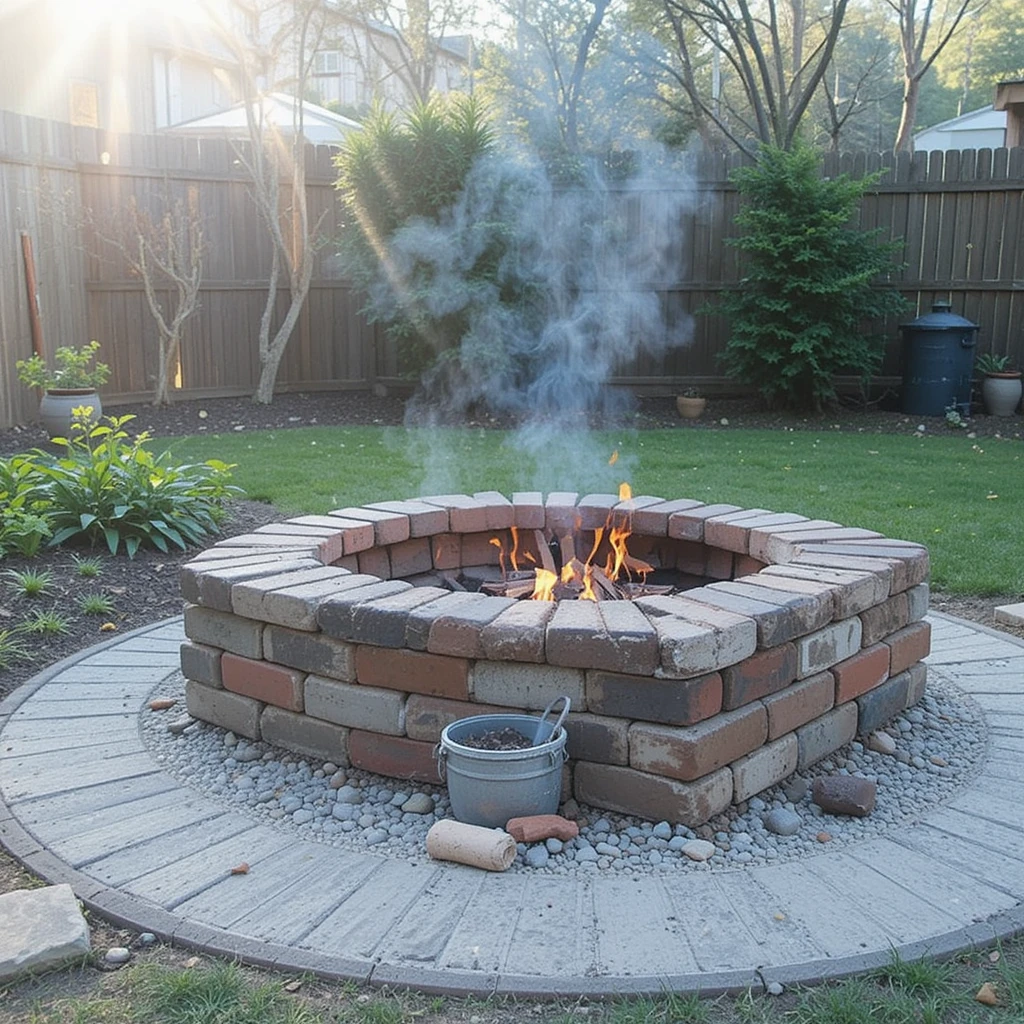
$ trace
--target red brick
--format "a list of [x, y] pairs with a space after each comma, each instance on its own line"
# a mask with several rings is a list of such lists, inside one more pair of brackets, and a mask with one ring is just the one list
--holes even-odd
[[357, 557], [358, 574], [371, 575], [385, 580], [391, 579], [392, 575], [388, 549], [384, 547], [373, 547], [359, 553]]
[[393, 778], [404, 779], [433, 784], [439, 784], [443, 781], [438, 774], [434, 743], [416, 741], [401, 737], [387, 736], [359, 730], [350, 730], [348, 738], [348, 751], [349, 761], [352, 766]]
[[681, 540], [676, 542], [676, 555], [675, 566], [682, 573], [700, 577], [704, 576], [707, 563], [707, 548], [704, 544], [694, 541]]
[[388, 550], [390, 559], [392, 578], [400, 578], [430, 571], [433, 567], [429, 538], [421, 537], [390, 546]]
[[825, 671], [793, 684], [778, 692], [762, 699], [768, 714], [768, 740], [774, 740], [802, 726], [824, 714], [833, 707], [835, 694], [835, 681], [831, 671]]
[[731, 803], [733, 786], [731, 769], [722, 768], [694, 782], [678, 781], [625, 767], [582, 762], [574, 764], [574, 793], [577, 799], [588, 804], [627, 814], [638, 814], [650, 820], [666, 820], [695, 828], [723, 810]]
[[225, 689], [265, 703], [298, 712], [303, 711], [303, 684], [307, 673], [261, 661], [256, 661], [226, 652], [221, 659], [222, 682]]
[[863, 625], [862, 636], [862, 645], [868, 646], [884, 639], [890, 634], [906, 626], [909, 621], [909, 605], [907, 592], [900, 592], [879, 604], [860, 613], [860, 617]]
[[717, 672], [684, 680], [668, 680], [593, 671], [586, 674], [586, 704], [591, 712], [632, 720], [641, 714], [645, 720], [671, 725], [692, 725], [716, 715], [721, 710], [723, 686], [721, 675]]
[[[461, 565], [468, 566], [492, 565], [496, 566], [500, 564], [500, 548], [491, 543], [492, 539], [504, 540], [503, 536], [498, 536], [495, 531], [489, 531], [482, 533], [469, 533], [461, 536]], [[505, 551], [510, 550], [510, 544], [505, 540]]]
[[751, 575], [757, 574], [767, 566], [767, 563], [747, 555], [737, 555], [734, 561], [734, 570], [736, 577]]
[[889, 673], [895, 675], [904, 671], [917, 662], [923, 660], [930, 652], [931, 626], [926, 620], [911, 624], [886, 638], [884, 643], [890, 648], [890, 660]]
[[831, 667], [836, 683], [835, 704], [842, 704], [863, 694], [882, 683], [889, 676], [889, 651], [885, 644], [877, 644], [862, 650], [853, 656]]
[[731, 580], [733, 576], [733, 553], [724, 549], [710, 546], [706, 548], [706, 555], [705, 576], [717, 580]]
[[[703, 539], [707, 545], [747, 555], [750, 529], [748, 521], [760, 522], [766, 517], [772, 520], [776, 518], [770, 511], [762, 509], [749, 509], [712, 517], [705, 522]], [[792, 516], [785, 521], [803, 518]]]
[[670, 515], [668, 526], [668, 536], [676, 539], [703, 542], [704, 538], [705, 521], [713, 517], [743, 510], [738, 506], [724, 503], [719, 503], [676, 512]]
[[461, 547], [462, 539], [459, 535], [451, 533], [433, 535], [430, 540], [432, 560], [434, 568], [440, 570], [457, 569], [461, 567]]
[[356, 678], [361, 684], [466, 701], [469, 696], [469, 662], [465, 659], [402, 649], [388, 649], [365, 645], [356, 647]]
[[682, 728], [635, 722], [629, 732], [630, 766], [640, 770], [687, 781], [700, 778], [758, 748], [767, 739], [767, 713], [763, 704], [757, 703], [737, 710], [723, 713], [696, 725]]
[[757, 653], [735, 665], [722, 669], [723, 691], [722, 707], [726, 710], [731, 710], [784, 689], [796, 679], [797, 667], [797, 656], [794, 644], [786, 643]]

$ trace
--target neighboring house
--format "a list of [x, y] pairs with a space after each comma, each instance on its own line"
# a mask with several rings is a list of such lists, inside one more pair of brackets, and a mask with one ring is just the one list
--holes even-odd
[[[206, 137], [248, 138], [248, 126], [244, 103], [238, 103], [229, 109], [168, 127], [166, 131], [173, 134]], [[314, 145], [340, 145], [349, 133], [362, 127], [358, 122], [309, 102], [302, 102], [303, 136]], [[290, 135], [297, 119], [296, 102], [293, 97], [279, 93], [272, 93], [265, 96], [253, 107], [256, 118], [272, 124], [284, 135]]]
[[160, 127], [227, 107], [239, 97], [237, 66], [212, 32], [176, 15], [171, 4], [157, 11], [148, 4], [105, 4], [94, 7], [85, 0], [33, 0], [29, 4], [0, 5], [0, 108], [41, 118], [122, 132], [148, 133]]
[[[368, 29], [364, 24], [339, 14], [330, 20], [314, 58], [310, 86], [321, 104], [333, 103], [344, 109], [365, 108], [378, 98], [388, 110], [407, 109], [417, 96], [409, 81], [421, 72], [408, 64], [408, 48], [395, 30], [383, 25], [375, 25]], [[428, 87], [436, 92], [469, 91], [471, 87], [472, 42], [469, 36], [455, 36], [433, 41], [427, 62], [430, 66]]]
[[936, 150], [993, 149], [1006, 145], [1006, 128], [1007, 120], [1005, 110], [995, 110], [991, 104], [915, 133], [913, 140], [915, 150], [921, 152]]

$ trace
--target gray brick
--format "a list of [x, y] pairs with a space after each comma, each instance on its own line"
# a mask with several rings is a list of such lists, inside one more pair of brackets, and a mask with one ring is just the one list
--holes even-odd
[[348, 507], [332, 511], [331, 515], [358, 521], [372, 522], [374, 529], [374, 543], [378, 546], [385, 546], [407, 540], [410, 535], [410, 522], [408, 516], [400, 513], [364, 507]]
[[351, 578], [347, 570], [331, 566], [314, 567], [237, 583], [231, 589], [232, 609], [235, 614], [297, 629], [316, 630], [316, 611], [321, 599], [336, 588], [339, 580]]
[[263, 640], [265, 658], [278, 664], [345, 681], [355, 681], [355, 646], [318, 633], [310, 633], [269, 625], [264, 629]]
[[927, 666], [922, 662], [917, 662], [906, 671], [909, 678], [906, 704], [908, 708], [919, 702], [925, 694], [927, 677]]
[[311, 675], [306, 678], [304, 695], [306, 714], [341, 726], [394, 736], [405, 735], [405, 694], [398, 691], [342, 682]]
[[545, 522], [545, 514], [542, 492], [514, 492], [512, 498], [514, 525], [520, 529], [543, 529]]
[[857, 729], [858, 709], [855, 701], [851, 701], [837, 707], [797, 730], [797, 737], [799, 746], [798, 769], [802, 769], [822, 759], [854, 739]]
[[454, 533], [472, 533], [489, 529], [489, 511], [486, 503], [464, 494], [447, 494], [443, 495], [420, 496], [419, 500], [429, 505], [434, 505], [444, 508], [448, 511], [450, 531]]
[[908, 622], [915, 622], [924, 618], [928, 612], [930, 596], [930, 589], [928, 583], [920, 583], [906, 591], [908, 602]]
[[790, 733], [731, 763], [734, 787], [733, 802], [738, 803], [746, 800], [788, 777], [797, 769], [799, 749], [797, 735]]
[[545, 659], [545, 637], [547, 625], [554, 613], [555, 607], [553, 602], [524, 600], [516, 602], [480, 630], [480, 642], [486, 659], [543, 663]]
[[628, 738], [629, 720], [607, 717], [584, 713], [573, 713], [566, 719], [567, 750], [571, 759], [608, 764], [628, 765]]
[[782, 608], [794, 616], [801, 635], [818, 629], [833, 620], [833, 604], [830, 590], [820, 594], [793, 593], [786, 590], [772, 588], [770, 584], [762, 583], [753, 586], [736, 581], [726, 581], [711, 585], [717, 591], [767, 602], [777, 607]]
[[[200, 602], [200, 579], [204, 574], [227, 568], [236, 569], [254, 568], [258, 571], [271, 562], [279, 567], [283, 557], [275, 552], [265, 552], [259, 551], [244, 555], [225, 554], [225, 549], [214, 548], [200, 554], [180, 568], [179, 581], [182, 596], [186, 602], [195, 604]], [[229, 549], [233, 552], [238, 549]]]
[[434, 621], [451, 613], [461, 606], [475, 602], [479, 598], [478, 594], [457, 592], [448, 594], [434, 601], [411, 610], [407, 621], [405, 642], [407, 647], [414, 650], [426, 651], [431, 628]]
[[703, 542], [704, 538], [704, 529], [706, 520], [716, 516], [743, 510], [738, 506], [726, 503], [708, 504], [674, 513], [670, 516], [668, 526], [668, 536], [676, 539]]
[[262, 737], [266, 743], [314, 758], [330, 761], [342, 767], [348, 767], [347, 743], [348, 735], [347, 728], [302, 714], [271, 706], [267, 706], [263, 711], [260, 722]]
[[220, 659], [222, 652], [221, 648], [186, 642], [180, 647], [181, 670], [185, 677], [215, 688], [220, 688], [222, 684]]
[[184, 622], [185, 634], [194, 642], [221, 648], [242, 656], [257, 659], [262, 658], [262, 623], [225, 612], [194, 605], [186, 605], [184, 612]]
[[515, 524], [514, 508], [510, 500], [498, 491], [475, 492], [473, 497], [484, 503], [487, 509], [487, 529], [492, 530], [507, 529]]
[[304, 569], [321, 566], [322, 562], [312, 557], [285, 557], [281, 556], [256, 563], [244, 564], [224, 564], [210, 563], [210, 569], [197, 570], [189, 583], [190, 593], [198, 589], [199, 603], [206, 607], [224, 611], [231, 611], [231, 588], [237, 583]]
[[585, 707], [584, 674], [578, 669], [544, 665], [521, 664], [512, 662], [477, 661], [472, 671], [473, 698], [477, 701], [534, 710], [546, 707], [549, 702], [559, 696], [566, 695], [571, 699], [573, 709], [583, 711]]
[[576, 507], [578, 492], [550, 492], [545, 502], [545, 528], [557, 536], [574, 530], [577, 514]]
[[359, 583], [345, 589], [322, 601], [319, 606], [317, 616], [319, 626], [326, 634], [341, 639], [346, 639], [352, 635], [352, 616], [355, 608], [362, 603], [402, 592], [411, 588], [410, 584], [401, 580], [381, 581], [371, 576], [351, 576], [350, 581], [358, 580]]
[[427, 650], [433, 653], [478, 658], [485, 654], [480, 635], [483, 628], [516, 603], [512, 599], [474, 594], [472, 601], [449, 605], [447, 612], [432, 619], [427, 640]]
[[410, 537], [414, 538], [430, 536], [437, 533], [449, 532], [449, 516], [447, 510], [417, 500], [402, 500], [400, 501], [387, 501], [369, 504], [365, 508], [400, 514], [408, 517], [410, 526]]
[[410, 611], [419, 606], [445, 596], [449, 591], [434, 587], [414, 587], [409, 589], [358, 605], [353, 611], [351, 619], [351, 635], [347, 638], [357, 642], [396, 648], [405, 646], [405, 634]]
[[217, 689], [192, 680], [186, 680], [185, 694], [187, 711], [194, 717], [254, 740], [260, 739], [260, 716], [264, 705], [253, 699], [221, 689]]
[[631, 517], [631, 522], [634, 533], [650, 536], [667, 537], [669, 520], [674, 513], [702, 507], [703, 503], [694, 499], [675, 499], [655, 504], [636, 510]]
[[722, 707], [723, 682], [720, 674], [715, 673], [684, 680], [667, 680], [594, 671], [586, 673], [587, 708], [596, 713], [628, 719], [642, 718], [647, 721], [673, 725], [691, 725], [718, 714]]
[[910, 672], [903, 672], [887, 680], [868, 692], [856, 698], [859, 713], [858, 722], [858, 734], [867, 735], [876, 730], [900, 713], [906, 708], [910, 682]]
[[829, 668], [855, 655], [861, 649], [862, 631], [862, 624], [859, 617], [855, 616], [841, 622], [834, 623], [812, 634], [801, 637], [796, 641], [797, 653], [797, 678], [802, 679]]
[[767, 566], [759, 572], [762, 576], [774, 579], [778, 577], [812, 580], [830, 584], [834, 589], [834, 610], [837, 618], [846, 618], [859, 613], [880, 603], [888, 597], [887, 581], [874, 573], [861, 570], [846, 570], [821, 566], [808, 566], [791, 563]]

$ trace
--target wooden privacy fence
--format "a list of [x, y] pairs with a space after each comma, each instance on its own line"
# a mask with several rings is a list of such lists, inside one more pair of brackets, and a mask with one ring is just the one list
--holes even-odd
[[[256, 342], [271, 260], [270, 240], [258, 217], [236, 147], [228, 140], [117, 135], [0, 112], [0, 428], [35, 419], [37, 399], [18, 383], [14, 363], [34, 352], [30, 302], [38, 299], [44, 353], [97, 338], [113, 375], [103, 394], [107, 403], [148, 398], [154, 383], [157, 331], [146, 305], [141, 281], [131, 277], [119, 253], [82, 223], [85, 208], [109, 236], [122, 223], [131, 198], [153, 213], [196, 190], [207, 242], [200, 310], [188, 323], [181, 351], [180, 397], [252, 394], [259, 374]], [[1024, 362], [1024, 150], [983, 150], [894, 157], [887, 154], [828, 155], [823, 173], [886, 171], [883, 180], [861, 206], [861, 226], [882, 228], [882, 237], [903, 238], [906, 268], [892, 277], [914, 306], [906, 320], [929, 309], [933, 299], [951, 297], [954, 310], [980, 323], [979, 350], [1009, 353], [1016, 363]], [[341, 276], [332, 253], [338, 212], [330, 150], [309, 146], [306, 153], [311, 220], [323, 217], [314, 283], [278, 376], [280, 390], [360, 389], [397, 380], [401, 368], [383, 333], [360, 316], [361, 299]], [[706, 154], [693, 161], [693, 178], [678, 185], [695, 193], [697, 201], [661, 229], [674, 234], [671, 259], [655, 285], [662, 299], [666, 343], [699, 307], [739, 281], [738, 253], [722, 242], [731, 235], [739, 197], [727, 178], [734, 161]], [[727, 325], [717, 316], [698, 316], [688, 344], [666, 348], [649, 339], [644, 348], [661, 354], [640, 356], [618, 367], [614, 381], [647, 390], [674, 391], [682, 381], [724, 387], [715, 359], [727, 340]], [[882, 378], [892, 380], [899, 372], [899, 335], [895, 321], [879, 328], [889, 340]], [[640, 218], [674, 206], [656, 191], [632, 198]], [[31, 298], [26, 283], [25, 239], [34, 255], [37, 295]], [[276, 313], [284, 315], [288, 292], [280, 290]]]

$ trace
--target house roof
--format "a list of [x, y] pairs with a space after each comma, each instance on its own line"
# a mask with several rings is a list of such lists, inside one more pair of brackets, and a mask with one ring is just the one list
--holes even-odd
[[[348, 134], [361, 128], [360, 123], [307, 101], [302, 101], [303, 135], [315, 145], [340, 145]], [[226, 136], [233, 137], [247, 134], [248, 126], [244, 101], [219, 112], [169, 126], [165, 131], [177, 134]], [[268, 93], [257, 101], [264, 119], [283, 133], [290, 133], [294, 122], [295, 98], [284, 93]]]
[[950, 119], [924, 129], [919, 134], [926, 132], [947, 131], [970, 131], [982, 129], [1005, 129], [1006, 121], [1005, 112], [996, 110], [990, 104]]

